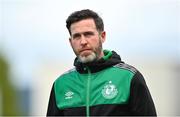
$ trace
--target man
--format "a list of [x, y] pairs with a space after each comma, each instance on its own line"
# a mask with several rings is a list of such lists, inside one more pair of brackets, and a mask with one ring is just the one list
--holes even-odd
[[47, 116], [53, 116], [57, 115], [62, 116], [96, 116], [101, 115], [101, 116], [124, 115], [147, 115], [156, 116], [156, 112], [154, 104], [147, 86], [141, 73], [133, 67], [122, 62], [120, 57], [115, 51], [103, 50], [102, 45], [105, 41], [106, 37], [106, 34], [104, 30], [104, 25], [102, 19], [98, 15], [98, 14], [91, 10], [85, 9], [86, 10], [77, 11], [71, 14], [66, 21], [66, 26], [70, 34], [69, 42], [73, 50], [77, 57], [75, 58], [74, 63], [75, 68], [68, 71], [60, 76], [54, 83], [51, 91], [47, 114]]

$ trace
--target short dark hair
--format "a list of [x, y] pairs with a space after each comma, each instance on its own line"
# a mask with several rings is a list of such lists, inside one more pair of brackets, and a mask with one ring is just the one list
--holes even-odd
[[83, 9], [83, 10], [73, 12], [67, 19], [66, 22], [66, 26], [71, 36], [71, 34], [70, 27], [72, 23], [73, 23], [86, 19], [91, 19], [91, 17], [94, 21], [96, 26], [96, 28], [99, 32], [104, 31], [104, 24], [102, 18], [95, 12], [91, 10], [87, 9]]

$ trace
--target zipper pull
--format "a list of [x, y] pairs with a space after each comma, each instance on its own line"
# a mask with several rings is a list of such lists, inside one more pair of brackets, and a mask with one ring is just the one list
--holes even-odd
[[87, 68], [85, 67], [82, 69], [85, 71], [87, 71]]

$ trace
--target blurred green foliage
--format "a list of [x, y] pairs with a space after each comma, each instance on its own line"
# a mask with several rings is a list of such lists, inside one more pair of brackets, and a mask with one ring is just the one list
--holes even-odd
[[16, 91], [12, 84], [10, 83], [9, 78], [9, 67], [8, 63], [5, 58], [4, 56], [0, 55], [0, 91], [1, 95], [0, 93], [1, 98], [0, 99], [1, 99], [0, 103], [1, 101], [0, 110], [1, 108], [0, 113], [1, 111], [0, 116], [14, 116], [21, 115], [20, 112], [20, 108], [18, 108], [18, 103], [17, 99], [18, 99]]

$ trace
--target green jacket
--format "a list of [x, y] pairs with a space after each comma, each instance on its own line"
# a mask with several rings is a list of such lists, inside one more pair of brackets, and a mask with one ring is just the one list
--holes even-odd
[[52, 116], [56, 115], [67, 116], [73, 115], [80, 116], [95, 116], [99, 115], [103, 116], [116, 115], [150, 115], [156, 116], [156, 112], [154, 104], [147, 86], [143, 77], [139, 71], [133, 67], [122, 62], [119, 55], [113, 51], [109, 51], [105, 50], [104, 52], [105, 56], [99, 60], [89, 63], [84, 64], [79, 62], [76, 57], [74, 64], [75, 68], [70, 70], [63, 74], [58, 78], [56, 80], [53, 85], [50, 96], [47, 114], [47, 116]]

